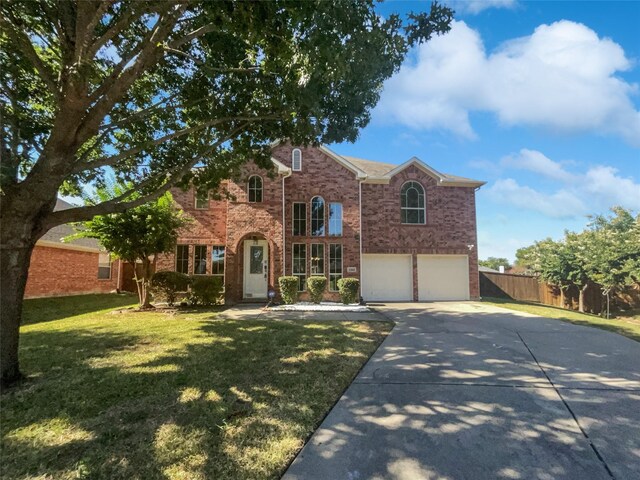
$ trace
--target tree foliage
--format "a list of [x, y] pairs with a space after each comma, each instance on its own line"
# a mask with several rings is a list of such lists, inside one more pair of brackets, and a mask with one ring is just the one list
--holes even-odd
[[502, 266], [506, 269], [511, 268], [511, 264], [507, 258], [499, 257], [489, 257], [485, 260], [479, 260], [479, 265], [496, 270], [499, 270], [499, 267]]
[[95, 216], [92, 220], [83, 223], [83, 227], [78, 236], [93, 238], [97, 239], [103, 247], [120, 259], [136, 265], [137, 260], [141, 263], [141, 275], [134, 269], [139, 294], [140, 306], [145, 307], [149, 306], [149, 285], [152, 275], [152, 266], [156, 264], [157, 254], [168, 253], [174, 250], [180, 230], [186, 226], [188, 221], [181, 211], [177, 209], [169, 192], [154, 201], [136, 207], [121, 213]]

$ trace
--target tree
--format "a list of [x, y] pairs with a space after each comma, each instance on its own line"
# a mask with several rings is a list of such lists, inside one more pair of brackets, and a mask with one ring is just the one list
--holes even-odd
[[502, 266], [506, 269], [512, 268], [508, 259], [500, 257], [489, 257], [485, 260], [479, 260], [479, 265], [496, 270], [499, 270], [499, 267]]
[[135, 266], [138, 260], [142, 266], [140, 276], [138, 276], [138, 269], [134, 267], [134, 274], [139, 296], [139, 304], [141, 308], [150, 308], [149, 290], [151, 278], [158, 254], [168, 253], [174, 250], [180, 230], [190, 222], [174, 204], [171, 194], [167, 192], [157, 200], [138, 206], [120, 213], [99, 215], [84, 223], [83, 227], [78, 236], [93, 238], [97, 239], [103, 247], [118, 258], [131, 263]]
[[[264, 167], [269, 167], [269, 143], [277, 139], [287, 139], [296, 144], [355, 141], [359, 130], [367, 124], [385, 80], [398, 70], [410, 46], [450, 30], [453, 11], [434, 2], [428, 13], [410, 14], [405, 22], [397, 15], [377, 16], [373, 0], [234, 2], [140, 0], [43, 0], [35, 1], [5, 0], [0, 3], [0, 115], [2, 168], [0, 172], [0, 273], [2, 278], [0, 371], [3, 385], [19, 379], [18, 348], [20, 315], [31, 253], [37, 240], [53, 226], [123, 211], [156, 199], [175, 185], [212, 189], [249, 158]], [[84, 187], [100, 187], [109, 173], [133, 186], [129, 191], [102, 203], [53, 212], [57, 193], [78, 195]]]

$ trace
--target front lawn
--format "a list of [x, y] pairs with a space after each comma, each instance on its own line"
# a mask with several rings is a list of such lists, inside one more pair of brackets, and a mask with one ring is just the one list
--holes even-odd
[[[30, 378], [1, 397], [1, 478], [78, 479], [221, 479], [278, 478], [302, 445], [391, 328], [389, 323], [253, 321], [216, 320], [216, 312], [199, 310], [181, 313], [110, 313], [109, 308], [135, 302], [134, 297], [106, 296], [26, 301], [21, 340], [22, 371]], [[94, 304], [99, 311], [90, 311], [87, 302]]]
[[485, 303], [510, 309], [530, 313], [544, 317], [557, 319], [580, 325], [585, 325], [615, 332], [640, 342], [640, 318], [632, 316], [607, 319], [594, 315], [581, 313], [574, 311], [550, 306], [520, 302], [508, 299], [483, 297], [482, 301]]

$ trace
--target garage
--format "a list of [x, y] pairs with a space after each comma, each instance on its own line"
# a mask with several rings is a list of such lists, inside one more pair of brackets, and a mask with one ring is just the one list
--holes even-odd
[[363, 298], [367, 301], [413, 301], [412, 260], [411, 255], [386, 254], [363, 254], [362, 259], [362, 283], [361, 290]]
[[417, 259], [418, 275], [418, 296], [420, 301], [469, 300], [469, 283], [468, 256], [464, 255], [418, 255]]

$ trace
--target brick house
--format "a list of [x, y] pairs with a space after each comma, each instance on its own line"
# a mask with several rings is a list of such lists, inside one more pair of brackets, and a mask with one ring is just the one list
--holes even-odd
[[[76, 239], [69, 242], [63, 242], [64, 238], [74, 234], [75, 230], [69, 225], [59, 225], [48, 231], [36, 244], [32, 253], [24, 298], [44, 297], [96, 293], [107, 293], [121, 288], [123, 267], [120, 261], [112, 261], [109, 255], [99, 244], [96, 240], [87, 238]], [[55, 210], [71, 208], [70, 204], [58, 198]]]
[[337, 299], [337, 280], [342, 277], [355, 277], [361, 280], [361, 295], [367, 301], [401, 301], [464, 300], [479, 297], [475, 200], [475, 191], [485, 182], [439, 173], [415, 157], [400, 166], [338, 155], [324, 146], [299, 148], [276, 142], [272, 152], [273, 172], [269, 173], [250, 163], [244, 167], [240, 180], [228, 180], [224, 185], [232, 199], [198, 198], [194, 191], [173, 190], [174, 201], [194, 220], [189, 231], [181, 236], [174, 254], [160, 256], [157, 270], [175, 270], [189, 274], [218, 275], [224, 278], [226, 301], [233, 302], [266, 298], [269, 290], [278, 291], [277, 280], [280, 275], [296, 275], [300, 280], [301, 298], [305, 298], [305, 281], [309, 275], [325, 275], [328, 279], [327, 298]]

